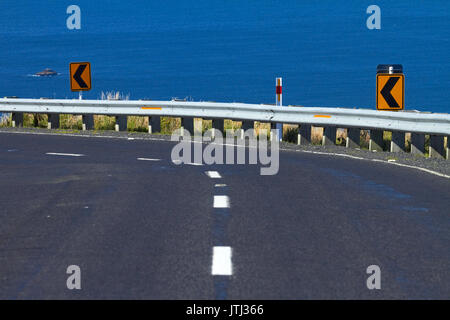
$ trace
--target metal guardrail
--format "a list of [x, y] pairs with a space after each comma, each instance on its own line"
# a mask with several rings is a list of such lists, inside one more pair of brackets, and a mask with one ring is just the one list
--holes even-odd
[[0, 98], [0, 112], [29, 113], [99, 115], [113, 115], [159, 116], [180, 117], [191, 117], [211, 119], [230, 119], [292, 124], [306, 124], [318, 126], [333, 126], [343, 128], [357, 128], [420, 133], [426, 134], [450, 136], [450, 114], [442, 114], [415, 112], [394, 112], [363, 109], [330, 108], [314, 107], [279, 107], [262, 104], [227, 103], [205, 102], [171, 101], [147, 101], [143, 100], [133, 101], [98, 100], [69, 100]]
[[296, 107], [292, 106], [284, 107], [261, 104], [202, 102], [180, 101], [155, 101], [143, 100], [133, 101], [111, 100], [67, 100], [2, 98], [0, 101], [0, 112], [12, 112], [12, 126], [20, 126], [23, 122], [23, 113], [44, 113], [49, 115], [48, 128], [59, 127], [59, 114], [74, 114], [83, 116], [83, 130], [94, 128], [93, 115], [103, 115], [116, 116], [115, 130], [127, 130], [127, 116], [149, 116], [149, 133], [160, 131], [160, 116], [177, 117], [182, 117], [182, 127], [192, 133], [194, 132], [193, 118], [213, 119], [213, 127], [223, 131], [224, 119], [243, 121], [242, 129], [250, 129], [253, 125], [253, 121], [289, 124], [299, 124], [297, 144], [309, 144], [311, 140], [311, 125], [324, 127], [322, 145], [332, 145], [336, 143], [336, 128], [347, 128], [346, 148], [360, 148], [360, 129], [370, 129], [369, 150], [374, 151], [383, 151], [385, 144], [383, 137], [384, 130], [393, 132], [389, 148], [391, 152], [400, 152], [406, 150], [405, 133], [411, 133], [410, 145], [411, 153], [425, 155], [425, 134], [430, 134], [428, 156], [433, 157], [450, 158], [449, 143], [445, 144], [444, 136], [450, 136], [450, 114], [444, 114], [417, 112], [397, 112], [362, 109]]

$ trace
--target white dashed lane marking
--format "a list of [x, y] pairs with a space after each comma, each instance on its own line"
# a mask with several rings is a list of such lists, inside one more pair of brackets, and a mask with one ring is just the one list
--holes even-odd
[[137, 160], [144, 161], [161, 161], [161, 159], [144, 158], [137, 158]]
[[177, 165], [183, 164], [188, 165], [199, 166], [203, 166], [203, 164], [201, 163], [185, 163], [180, 160], [172, 160], [173, 163]]
[[205, 173], [211, 178], [222, 178], [222, 176], [218, 173], [220, 172], [214, 171], [206, 171]]
[[45, 154], [47, 155], [64, 156], [79, 157], [84, 156], [83, 154], [79, 154], [63, 153], [57, 153], [49, 152]]
[[224, 195], [215, 195], [214, 198], [213, 208], [229, 208], [230, 206], [230, 204], [229, 197]]
[[228, 185], [224, 184], [215, 184], [215, 187], [225, 187]]
[[232, 276], [232, 260], [231, 262], [232, 254], [232, 248], [223, 246], [213, 246], [212, 269], [212, 275], [217, 275]]
[[203, 166], [203, 164], [201, 163], [183, 163], [187, 165], [199, 166]]

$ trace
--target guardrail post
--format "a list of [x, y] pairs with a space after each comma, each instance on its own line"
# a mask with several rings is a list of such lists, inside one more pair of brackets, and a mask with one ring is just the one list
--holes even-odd
[[411, 154], [413, 154], [424, 155], [425, 151], [425, 134], [413, 133], [411, 133]]
[[349, 128], [347, 129], [346, 148], [360, 148], [360, 138], [361, 130], [358, 128]]
[[429, 157], [438, 158], [446, 158], [446, 152], [444, 144], [444, 136], [440, 135], [430, 135], [430, 136]]
[[161, 130], [160, 116], [149, 116], [148, 119], [148, 133], [152, 134], [152, 133], [156, 132], [160, 132]]
[[181, 119], [181, 126], [183, 130], [182, 131], [182, 135], [184, 135], [184, 130], [188, 131], [191, 134], [189, 135], [194, 135], [194, 118], [190, 117], [185, 117]]
[[48, 114], [48, 123], [47, 128], [50, 129], [54, 128], [56, 129], [60, 127], [60, 119], [59, 114]]
[[404, 152], [405, 150], [405, 133], [403, 132], [397, 131], [393, 131], [390, 145], [390, 152]]
[[241, 133], [240, 136], [242, 140], [244, 138], [244, 134], [246, 130], [253, 129], [254, 131], [254, 122], [252, 121], [242, 121], [241, 129]]
[[383, 151], [383, 130], [370, 130], [369, 150], [372, 151]]
[[214, 134], [215, 130], [219, 130], [222, 134], [223, 136], [224, 134], [224, 119], [213, 119], [212, 122], [212, 129], [216, 129], [214, 130], [213, 131], [213, 136], [211, 137], [214, 137]]
[[298, 139], [297, 144], [300, 145], [306, 145], [311, 143], [311, 125], [304, 124], [300, 124], [302, 125], [299, 125], [298, 134]]
[[118, 115], [116, 116], [115, 117], [115, 131], [127, 131], [127, 123], [128, 117], [125, 115]]
[[323, 146], [330, 145], [335, 145], [336, 143], [336, 133], [337, 127], [335, 126], [326, 126], [325, 128], [324, 126], [322, 144]]
[[82, 115], [82, 129], [83, 131], [88, 130], [93, 130], [94, 128], [94, 116], [92, 115]]
[[12, 116], [11, 121], [12, 127], [23, 127], [23, 113], [19, 112], [15, 112], [11, 114], [13, 115]]

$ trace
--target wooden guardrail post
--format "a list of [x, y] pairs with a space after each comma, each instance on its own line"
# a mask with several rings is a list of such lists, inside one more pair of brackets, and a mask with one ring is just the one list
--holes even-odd
[[305, 124], [301, 124], [300, 126], [299, 124], [298, 135], [297, 144], [300, 145], [306, 145], [311, 144], [311, 125]]
[[127, 124], [128, 116], [124, 115], [118, 115], [116, 116], [115, 117], [115, 131], [127, 131]]
[[405, 132], [395, 131], [393, 131], [390, 145], [390, 152], [404, 152], [405, 150]]
[[369, 150], [372, 151], [383, 151], [383, 130], [375, 130], [371, 129], [370, 131]]
[[244, 134], [246, 130], [253, 129], [254, 131], [254, 122], [252, 121], [243, 120], [242, 123], [240, 136], [242, 140], [244, 138]]
[[23, 118], [24, 120], [23, 113], [21, 112], [15, 112], [13, 113], [12, 114], [11, 123], [12, 127], [23, 127]]
[[60, 127], [60, 115], [58, 114], [48, 114], [48, 121], [47, 128], [50, 129], [56, 129]]
[[223, 137], [224, 133], [224, 119], [213, 119], [212, 122], [212, 129], [214, 129], [213, 132], [213, 136], [214, 138], [214, 134], [215, 130], [217, 130], [221, 132]]
[[348, 128], [347, 130], [346, 147], [349, 148], [360, 148], [360, 138], [361, 130], [358, 128]]
[[444, 144], [444, 136], [440, 135], [430, 135], [429, 158], [446, 158], [446, 152]]
[[411, 154], [416, 155], [424, 155], [425, 153], [425, 134], [419, 133], [413, 133], [415, 132], [411, 133]]
[[148, 133], [153, 133], [162, 131], [161, 130], [161, 121], [160, 116], [149, 116], [148, 119]]
[[82, 129], [83, 131], [88, 130], [93, 130], [94, 128], [94, 116], [92, 115], [82, 115]]
[[184, 130], [188, 131], [190, 135], [194, 135], [194, 118], [190, 117], [183, 117], [181, 120], [182, 134], [184, 137]]
[[322, 144], [323, 146], [330, 145], [336, 145], [336, 133], [337, 127], [335, 126], [326, 126], [325, 128], [324, 126]]

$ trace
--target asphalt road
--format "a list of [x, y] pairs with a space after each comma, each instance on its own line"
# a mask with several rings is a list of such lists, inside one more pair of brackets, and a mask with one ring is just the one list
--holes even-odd
[[[174, 142], [130, 140], [125, 139], [0, 133], [0, 299], [408, 299], [450, 299], [450, 180], [414, 169], [341, 157], [286, 151], [280, 152], [280, 170], [276, 176], [260, 176], [260, 165], [174, 165], [170, 158]], [[379, 265], [381, 272], [381, 289], [369, 290], [366, 285], [368, 265]], [[70, 264], [81, 268], [81, 290], [69, 290], [66, 285]], [[215, 247], [231, 249], [231, 259], [223, 252], [214, 252]]]

